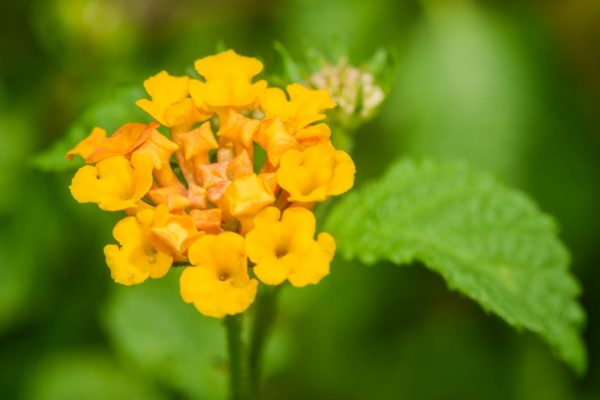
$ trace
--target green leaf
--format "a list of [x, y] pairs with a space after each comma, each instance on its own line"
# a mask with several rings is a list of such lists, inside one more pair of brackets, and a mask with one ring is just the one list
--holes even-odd
[[26, 388], [27, 394], [26, 398], [35, 400], [82, 399], [94, 400], [115, 399], [141, 399], [156, 400], [165, 398], [153, 389], [150, 382], [144, 382], [143, 378], [134, 375], [116, 363], [106, 355], [97, 350], [80, 350], [55, 354], [45, 357], [29, 379]]
[[5, 112], [0, 119], [0, 140], [2, 144], [0, 147], [0, 194], [0, 214], [10, 213], [12, 209], [18, 206], [19, 201], [17, 193], [20, 191], [14, 189], [22, 186], [24, 171], [22, 167], [31, 153], [33, 146], [32, 124], [27, 116], [26, 112], [14, 108], [9, 110], [0, 105]]
[[180, 271], [174, 269], [165, 277], [158, 280], [149, 280], [140, 285], [128, 287], [115, 285], [113, 294], [106, 310], [104, 320], [107, 330], [118, 350], [131, 360], [146, 374], [170, 389], [182, 394], [181, 398], [208, 399], [226, 398], [227, 359], [222, 321], [201, 315], [193, 306], [183, 302], [180, 297], [178, 284]]
[[552, 346], [563, 360], [580, 373], [586, 369], [586, 352], [578, 331], [586, 316], [576, 300], [581, 289], [568, 271], [569, 254], [556, 235], [556, 227], [552, 219], [540, 212], [534, 203], [521, 193], [506, 188], [489, 175], [473, 171], [464, 164], [406, 160], [395, 164], [386, 176], [350, 194], [334, 207], [326, 223], [326, 229], [335, 235], [341, 253], [348, 258], [357, 258], [368, 264], [384, 259], [403, 264], [418, 260], [444, 277], [450, 287], [460, 291], [478, 302], [486, 310], [495, 313], [517, 328], [526, 328], [538, 334]]
[[389, 94], [398, 72], [398, 54], [395, 49], [379, 48], [367, 62], [366, 65], [366, 70], [374, 76], [376, 84], [381, 87], [385, 94]]
[[303, 79], [303, 75], [299, 66], [282, 43], [277, 41], [273, 45], [277, 56], [275, 65], [272, 74], [277, 83], [282, 86], [295, 82], [301, 82]]

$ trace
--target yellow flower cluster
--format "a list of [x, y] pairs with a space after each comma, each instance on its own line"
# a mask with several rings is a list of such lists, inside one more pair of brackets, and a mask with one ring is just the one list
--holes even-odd
[[[70, 187], [73, 198], [82, 203], [91, 202], [108, 211], [124, 210], [129, 215], [116, 224], [113, 234], [118, 244], [106, 245], [104, 252], [112, 277], [118, 283], [129, 285], [164, 276], [174, 264], [187, 265], [180, 276], [181, 297], [207, 316], [218, 317], [244, 312], [254, 300], [259, 282], [275, 286], [286, 281], [297, 287], [318, 283], [328, 272], [335, 250], [335, 241], [331, 235], [321, 232], [315, 240], [316, 221], [312, 209], [316, 203], [345, 192], [353, 186], [355, 167], [348, 154], [332, 147], [328, 125], [317, 122], [325, 118], [324, 111], [336, 106], [326, 90], [309, 90], [298, 83], [287, 86], [287, 94], [279, 88], [268, 88], [265, 80], [252, 81], [264, 68], [258, 59], [241, 56], [230, 50], [195, 61], [195, 68], [204, 80], [172, 76], [164, 71], [148, 79], [144, 85], [150, 99], [141, 99], [136, 104], [156, 120], [150, 124], [128, 123], [109, 136], [103, 129], [95, 128], [89, 136], [67, 153], [67, 160], [80, 155], [87, 164], [76, 172]], [[256, 166], [259, 147], [267, 154], [264, 164]]]

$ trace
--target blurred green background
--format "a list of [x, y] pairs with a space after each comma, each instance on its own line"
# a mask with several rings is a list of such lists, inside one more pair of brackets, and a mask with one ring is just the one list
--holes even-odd
[[585, 334], [590, 356], [590, 371], [580, 379], [553, 357], [548, 348], [530, 333], [519, 333], [466, 298], [448, 291], [442, 279], [420, 266], [400, 267], [384, 264], [372, 268], [337, 260], [329, 277], [316, 287], [284, 290], [276, 328], [267, 350], [266, 399], [600, 399], [600, 247], [596, 242], [600, 234], [600, 49], [600, 3], [596, 0], [424, 1], [305, 0], [219, 1], [113, 0], [4, 1], [0, 28], [0, 399], [168, 399], [223, 398], [225, 347], [221, 322], [203, 317], [179, 299], [177, 284], [179, 271], [172, 271], [168, 278], [134, 287], [121, 287], [111, 281], [101, 250], [111, 240], [111, 227], [120, 216], [99, 211], [95, 205], [78, 205], [67, 193], [72, 171], [48, 172], [32, 165], [32, 159], [70, 131], [88, 124], [117, 124], [140, 115], [132, 102], [140, 95], [127, 90], [163, 68], [174, 74], [186, 73], [196, 58], [213, 53], [219, 41], [245, 55], [260, 56], [271, 69], [274, 60], [273, 41], [281, 41], [293, 55], [301, 55], [308, 46], [325, 47], [336, 40], [344, 43], [354, 64], [367, 59], [381, 46], [398, 51], [398, 76], [379, 116], [359, 129], [355, 151], [358, 185], [381, 174], [392, 160], [408, 155], [467, 160], [529, 194], [560, 222], [562, 237], [572, 251], [573, 269], [584, 289], [582, 301], [589, 315]]

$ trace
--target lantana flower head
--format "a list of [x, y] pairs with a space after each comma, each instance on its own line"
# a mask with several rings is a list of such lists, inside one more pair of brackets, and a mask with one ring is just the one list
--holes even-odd
[[[255, 78], [264, 69], [261, 61], [230, 50], [195, 61], [194, 65], [202, 80], [160, 72], [143, 83], [149, 97], [135, 103], [155, 120], [149, 124], [127, 123], [110, 136], [102, 128], [95, 128], [89, 136], [67, 153], [66, 158], [80, 157], [87, 163], [75, 174], [70, 188], [74, 198], [81, 203], [92, 202], [107, 211], [125, 211], [127, 215], [115, 226], [113, 233], [117, 244], [108, 244], [104, 251], [113, 280], [124, 285], [132, 285], [165, 275], [175, 266], [184, 266], [180, 278], [180, 292], [184, 301], [193, 304], [202, 314], [218, 318], [243, 312], [253, 303], [259, 283], [277, 285], [288, 282], [297, 287], [317, 283], [328, 274], [335, 251], [335, 240], [329, 233], [316, 233], [316, 221], [312, 209], [316, 203], [345, 192], [353, 186], [355, 167], [350, 156], [331, 144], [331, 130], [323, 121], [326, 111], [336, 106], [326, 90], [313, 90], [296, 83], [287, 86], [286, 90], [268, 86], [267, 81]], [[264, 151], [266, 158], [259, 166], [256, 147]]]

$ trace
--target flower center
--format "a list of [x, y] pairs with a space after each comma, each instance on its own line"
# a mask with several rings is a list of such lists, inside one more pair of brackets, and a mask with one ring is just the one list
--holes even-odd
[[229, 279], [230, 278], [230, 274], [226, 272], [222, 271], [218, 274], [218, 279], [221, 281], [225, 281]]
[[289, 253], [289, 249], [287, 245], [288, 244], [279, 244], [276, 249], [275, 252], [275, 254], [277, 258], [281, 258], [288, 254]]

